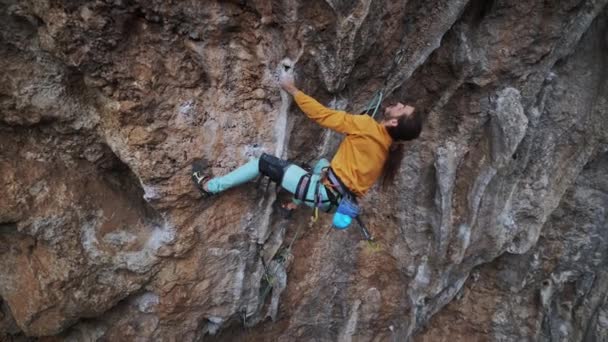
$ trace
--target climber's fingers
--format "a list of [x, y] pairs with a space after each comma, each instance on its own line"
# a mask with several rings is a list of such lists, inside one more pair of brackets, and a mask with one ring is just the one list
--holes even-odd
[[287, 59], [283, 59], [285, 60], [281, 61], [279, 77], [279, 83], [282, 88], [286, 90], [295, 86], [294, 72], [294, 68], [292, 60]]

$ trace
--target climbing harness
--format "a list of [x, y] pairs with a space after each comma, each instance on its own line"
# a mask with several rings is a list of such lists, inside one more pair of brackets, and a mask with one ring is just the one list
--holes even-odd
[[[313, 175], [310, 173], [306, 173], [308, 174], [303, 175], [298, 182], [294, 196], [295, 199], [305, 202], [313, 203], [314, 210], [312, 219], [315, 223], [318, 219], [318, 213], [319, 209], [325, 204], [329, 203], [329, 205], [325, 212], [331, 212], [335, 204], [331, 199], [323, 200], [320, 190], [323, 185], [320, 178], [318, 179], [315, 185], [314, 194], [313, 199], [308, 199], [307, 195], [313, 182], [312, 179]], [[326, 193], [328, 193], [329, 198], [329, 191], [330, 190], [326, 189]]]
[[294, 196], [297, 200], [305, 201], [306, 199], [306, 195], [308, 192], [310, 185], [310, 181], [312, 174], [308, 173], [303, 176], [302, 176], [298, 182]]
[[[257, 180], [260, 185], [262, 181], [266, 176], [269, 180], [266, 184], [266, 193], [271, 182], [275, 183], [277, 192], [283, 188], [294, 194], [294, 199], [308, 203], [314, 209], [312, 218], [313, 222], [317, 222], [319, 215], [319, 209], [323, 208], [324, 212], [331, 212], [336, 204], [329, 195], [329, 190], [325, 186], [325, 192], [328, 193], [328, 199], [324, 199], [321, 189], [322, 184], [320, 175], [313, 174], [290, 162], [265, 153], [263, 153], [259, 160], [259, 172], [264, 176]], [[290, 214], [289, 210], [283, 210], [283, 208], [278, 208], [285, 218], [289, 218]]]

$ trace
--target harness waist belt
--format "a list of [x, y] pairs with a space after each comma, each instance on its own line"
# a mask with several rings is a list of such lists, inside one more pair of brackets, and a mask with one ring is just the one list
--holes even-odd
[[340, 179], [335, 173], [331, 167], [330, 166], [327, 173], [327, 177], [329, 181], [336, 190], [343, 196], [349, 196], [356, 201], [357, 197], [349, 188], [345, 186], [343, 182]]

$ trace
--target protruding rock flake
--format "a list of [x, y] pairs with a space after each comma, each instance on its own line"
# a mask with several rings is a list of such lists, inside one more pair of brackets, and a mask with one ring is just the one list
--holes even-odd
[[[70, 341], [605, 341], [608, 334], [608, 7], [608, 0], [552, 1], [429, 0], [425, 1], [356, 0], [146, 1], [68, 1], [0, 0], [0, 342], [44, 339]], [[424, 124], [420, 138], [403, 143], [404, 156], [392, 183], [374, 185], [360, 201], [362, 218], [376, 241], [364, 241], [357, 225], [341, 231], [331, 228], [332, 215], [319, 211], [318, 221], [304, 204], [288, 215], [280, 208], [294, 197], [264, 177], [207, 197], [192, 181], [192, 163], [199, 160], [206, 175], [221, 176], [267, 153], [312, 170], [321, 157], [331, 161], [344, 135], [321, 127], [304, 115], [289, 93], [280, 88], [280, 74], [294, 75], [296, 87], [330, 109], [361, 115], [383, 97], [374, 119], [382, 124], [390, 104], [412, 105]]]

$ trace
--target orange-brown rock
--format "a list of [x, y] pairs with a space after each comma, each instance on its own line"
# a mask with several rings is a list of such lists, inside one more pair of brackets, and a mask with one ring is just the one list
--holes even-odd
[[[597, 340], [606, 337], [608, 322], [606, 302], [606, 155], [608, 148], [608, 107], [607, 64], [608, 0], [553, 1], [447, 0], [422, 1], [356, 0], [268, 1], [4, 0], [0, 6], [0, 340], [145, 341], [204, 340], [299, 341]], [[296, 62], [297, 85], [326, 105], [359, 114], [379, 90], [387, 103], [399, 101], [413, 104], [424, 117], [425, 127], [420, 138], [406, 145], [407, 153], [395, 183], [387, 189], [375, 188], [362, 200], [365, 219], [378, 241], [370, 246], [354, 227], [346, 231], [331, 230], [327, 214], [313, 225], [305, 208], [286, 221], [274, 208], [278, 196], [263, 181], [232, 189], [212, 199], [202, 199], [190, 180], [190, 164], [199, 156], [211, 161], [214, 174], [223, 174], [265, 151], [304, 165], [332, 155], [342, 138], [311, 123], [276, 87], [276, 68], [286, 56]]]

